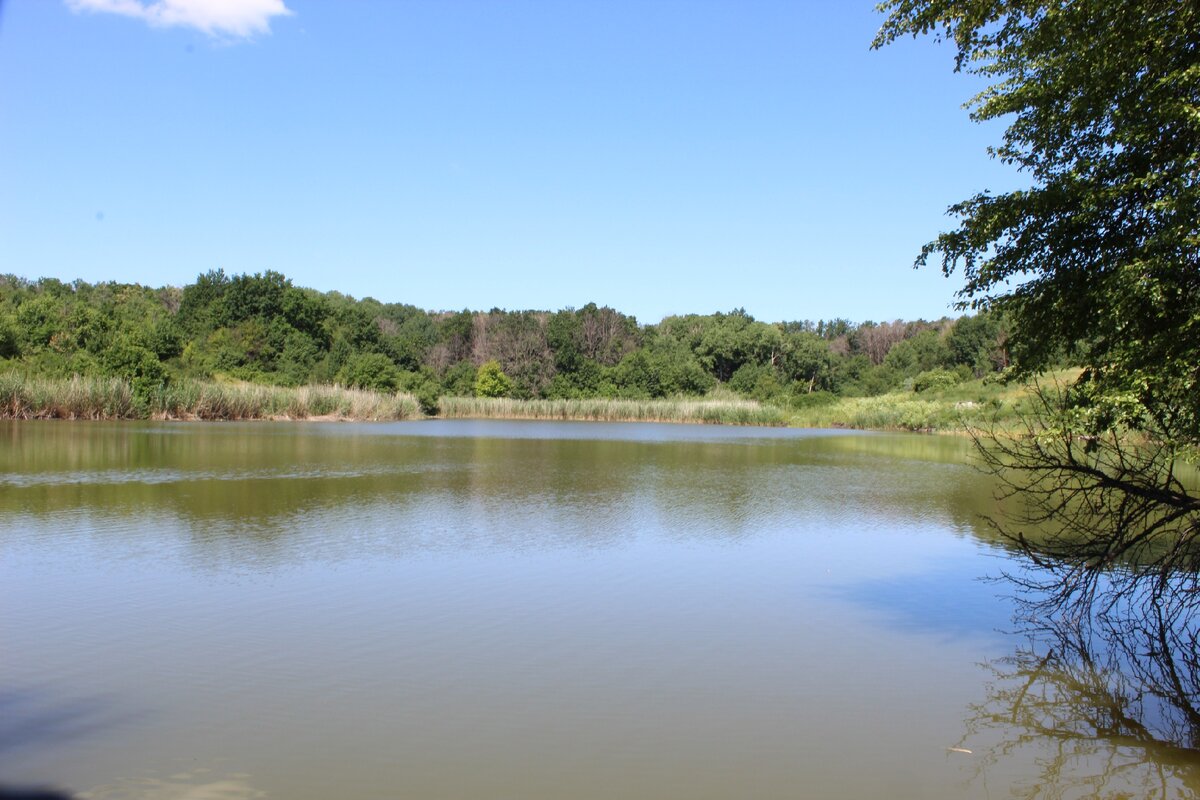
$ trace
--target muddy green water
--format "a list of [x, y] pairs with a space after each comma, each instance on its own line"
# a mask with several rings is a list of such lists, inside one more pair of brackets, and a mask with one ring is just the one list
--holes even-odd
[[[90, 798], [448, 798], [944, 798], [1196, 796], [1200, 773], [1194, 754], [1099, 731], [1070, 706], [1105, 703], [1076, 689], [1077, 675], [1023, 672], [1005, 586], [979, 581], [1013, 562], [980, 518], [996, 511], [989, 482], [966, 465], [970, 447], [961, 439], [661, 425], [457, 422], [381, 424], [149, 424], [5, 423], [0, 433], [0, 786], [54, 785]], [[1030, 717], [1030, 692], [1058, 710]]]

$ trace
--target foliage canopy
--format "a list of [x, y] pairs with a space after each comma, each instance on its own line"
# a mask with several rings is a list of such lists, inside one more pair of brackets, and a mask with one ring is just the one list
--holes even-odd
[[[991, 85], [968, 103], [976, 120], [1006, 119], [1008, 126], [993, 156], [1022, 170], [1031, 179], [1028, 188], [1001, 194], [982, 192], [950, 208], [960, 223], [925, 246], [918, 259], [920, 265], [937, 255], [946, 274], [961, 270], [966, 282], [959, 296], [965, 306], [1003, 308], [1020, 334], [1012, 343], [1024, 373], [1035, 373], [1066, 351], [1087, 367], [1082, 383], [1094, 402], [1112, 393], [1133, 394], [1139, 405], [1123, 418], [1137, 425], [1170, 423], [1173, 432], [1194, 440], [1200, 437], [1196, 414], [1200, 377], [1200, 5], [1178, 0], [1036, 0], [889, 0], [878, 7], [888, 15], [873, 44], [877, 48], [906, 35], [933, 34], [957, 47], [956, 68], [983, 76]], [[1105, 425], [1116, 421], [1112, 413], [1099, 417]]]

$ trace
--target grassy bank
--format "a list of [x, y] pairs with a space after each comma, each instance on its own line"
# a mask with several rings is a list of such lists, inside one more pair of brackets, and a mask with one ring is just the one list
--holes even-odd
[[115, 378], [81, 377], [64, 378], [30, 377], [11, 372], [0, 375], [0, 419], [136, 419], [141, 418], [223, 420], [295, 419], [397, 420], [422, 417], [415, 398], [406, 394], [391, 394], [326, 386], [284, 387], [237, 383], [180, 381], [150, 393], [148, 397], [138, 398], [128, 382]]
[[980, 408], [924, 398], [915, 398], [911, 392], [897, 393], [861, 398], [841, 398], [831, 403], [794, 412], [789, 415], [788, 425], [799, 427], [827, 428], [832, 427], [872, 430], [896, 430], [930, 432], [963, 429], [973, 421], [982, 422], [988, 412], [995, 413], [996, 409], [989, 407], [985, 413]]
[[[1005, 384], [975, 380], [947, 388], [922, 392], [898, 391], [871, 397], [834, 398], [805, 408], [789, 411], [787, 424], [797, 427], [836, 427], [875, 430], [894, 430], [932, 432], [948, 432], [963, 431], [970, 427], [1004, 427], [1018, 423], [1020, 414], [1028, 409], [1028, 388], [1018, 384]], [[1078, 370], [1048, 374], [1044, 383], [1069, 383], [1077, 377]]]
[[444, 397], [439, 400], [440, 416], [447, 418], [473, 418], [598, 421], [640, 421], [775, 426], [786, 424], [786, 415], [779, 409], [748, 400], [732, 399], [672, 399], [638, 400], [608, 399], [517, 400], [501, 398]]

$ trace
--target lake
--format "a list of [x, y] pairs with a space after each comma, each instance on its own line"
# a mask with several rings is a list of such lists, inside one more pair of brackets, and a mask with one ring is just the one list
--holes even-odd
[[989, 478], [972, 469], [970, 443], [960, 438], [679, 425], [428, 421], [408, 423], [2, 423], [0, 437], [0, 786], [54, 785], [88, 798], [259, 798], [800, 798], [1193, 797], [1200, 794], [1200, 767], [1193, 751], [1158, 743], [1152, 729], [1169, 711], [1143, 713], [1148, 737], [1096, 720], [1127, 711], [1105, 694], [1108, 678], [1060, 668], [1014, 629], [1008, 584], [980, 580], [1017, 567], [984, 519], [999, 513]]

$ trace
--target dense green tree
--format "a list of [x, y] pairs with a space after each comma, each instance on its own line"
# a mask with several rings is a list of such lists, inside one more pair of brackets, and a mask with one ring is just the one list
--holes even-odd
[[950, 208], [960, 226], [939, 236], [922, 250], [919, 264], [937, 254], [946, 273], [962, 271], [964, 304], [1003, 308], [1015, 327], [1012, 345], [1025, 372], [1046, 368], [1064, 348], [1087, 368], [1083, 382], [1095, 385], [1094, 400], [1109, 392], [1135, 394], [1142, 412], [1156, 417], [1171, 407], [1177, 432], [1200, 440], [1196, 409], [1200, 401], [1200, 126], [1200, 5], [1176, 0], [1131, 0], [1034, 2], [1005, 0], [889, 0], [880, 7], [889, 14], [874, 44], [880, 46], [907, 34], [935, 33], [956, 44], [958, 67], [983, 75], [992, 84], [971, 102], [974, 119], [1009, 121], [996, 157], [1026, 173], [1029, 187], [999, 194], [983, 192]]
[[329, 332], [325, 323], [332, 313], [326, 300], [315, 291], [291, 286], [290, 281], [282, 296], [282, 314], [288, 325], [306, 336], [318, 346], [329, 344]]
[[432, 317], [409, 306], [411, 313], [396, 314], [392, 313], [385, 317], [380, 317], [377, 321], [381, 331], [381, 347], [396, 363], [409, 370], [417, 370], [427, 362], [429, 352], [438, 340], [438, 331]]
[[703, 368], [695, 355], [682, 343], [669, 336], [653, 337], [646, 347], [640, 348], [627, 355], [620, 363], [606, 371], [602, 387], [609, 387], [606, 393], [632, 397], [664, 397], [678, 394], [693, 395], [703, 394], [714, 385], [715, 379]]
[[748, 362], [774, 364], [782, 348], [782, 333], [774, 326], [757, 321], [742, 309], [738, 309], [728, 315], [716, 314], [716, 322], [701, 340], [697, 355], [718, 380], [727, 381], [735, 370]]
[[460, 396], [473, 396], [476, 379], [476, 369], [470, 362], [463, 360], [446, 370], [441, 379], [441, 386], [445, 394]]
[[921, 372], [932, 370], [936, 368], [946, 366], [950, 360], [950, 352], [945, 341], [938, 331], [932, 329], [923, 331], [911, 337], [897, 342], [886, 354], [883, 363], [905, 377], [910, 378]]
[[804, 385], [806, 393], [831, 388], [833, 359], [828, 342], [813, 332], [802, 330], [785, 334], [782, 346], [782, 357], [780, 363], [780, 370], [786, 380], [798, 382]]
[[283, 312], [285, 294], [291, 283], [281, 273], [268, 271], [261, 274], [235, 276], [229, 280], [220, 299], [218, 315], [220, 323], [228, 325], [253, 318], [268, 319], [278, 316]]
[[293, 330], [287, 335], [277, 361], [277, 373], [279, 382], [288, 385], [300, 385], [308, 381], [320, 359], [321, 352], [317, 344], [309, 335], [298, 330]]
[[557, 373], [570, 373], [576, 371], [585, 360], [582, 348], [583, 324], [579, 314], [572, 309], [565, 309], [550, 316], [546, 328], [546, 340], [554, 355], [554, 362]]
[[343, 367], [356, 353], [355, 348], [346, 337], [339, 333], [333, 339], [321, 362], [314, 368], [313, 375], [317, 383], [331, 383]]
[[1004, 344], [1006, 337], [999, 314], [984, 311], [971, 316], [964, 317], [956, 321], [946, 339], [951, 361], [956, 365], [964, 365], [970, 368], [977, 377], [1008, 366], [1008, 359]]
[[202, 331], [209, 331], [217, 325], [217, 318], [221, 302], [230, 280], [221, 269], [216, 269], [200, 275], [194, 283], [187, 286], [183, 289], [178, 315], [179, 321], [185, 330], [194, 335]]
[[354, 350], [377, 350], [380, 344], [381, 334], [376, 318], [368, 309], [354, 303], [348, 298], [338, 298], [333, 306], [331, 315], [326, 319], [325, 323], [331, 340], [341, 338]]
[[719, 381], [726, 382], [743, 365], [751, 362], [774, 363], [782, 350], [782, 333], [778, 327], [757, 321], [743, 309], [736, 309], [731, 312], [705, 316], [692, 315], [665, 319], [659, 327], [660, 331], [685, 343], [696, 356], [705, 369]]
[[544, 392], [544, 396], [551, 398], [570, 398], [593, 397], [602, 395], [606, 372], [611, 374], [611, 368], [606, 369], [590, 359], [580, 358], [575, 369], [568, 372], [558, 372]]
[[60, 300], [50, 293], [40, 293], [26, 300], [18, 306], [16, 315], [20, 330], [23, 349], [36, 351], [50, 346], [53, 340], [65, 338], [67, 329], [66, 309]]
[[607, 372], [607, 382], [612, 388], [612, 394], [624, 397], [651, 398], [667, 396], [672, 386], [661, 368], [663, 362], [654, 363], [648, 350], [640, 349], [629, 354]]

